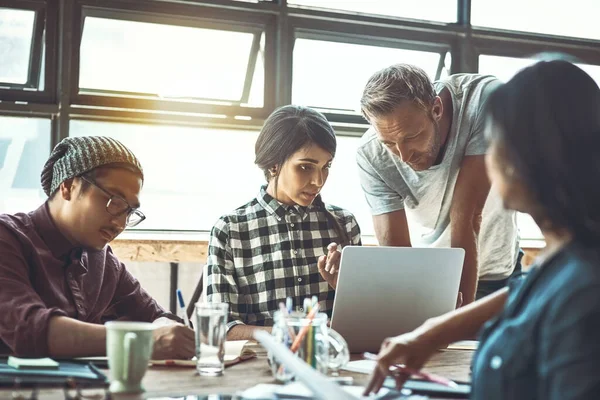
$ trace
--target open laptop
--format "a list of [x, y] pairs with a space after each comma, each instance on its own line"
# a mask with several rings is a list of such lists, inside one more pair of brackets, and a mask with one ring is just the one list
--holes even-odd
[[331, 323], [331, 327], [343, 336], [347, 342], [352, 353], [369, 351], [377, 353], [384, 339], [414, 330], [426, 320], [455, 309], [464, 258], [464, 250], [459, 248], [423, 248], [348, 246], [342, 250], [340, 267]]

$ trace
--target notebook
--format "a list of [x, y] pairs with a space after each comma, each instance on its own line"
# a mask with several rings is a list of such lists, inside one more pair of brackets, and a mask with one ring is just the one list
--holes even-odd
[[[236, 341], [225, 341], [225, 353], [224, 360], [225, 368], [249, 359], [257, 357], [255, 351], [245, 345], [247, 344], [248, 340], [240, 340]], [[169, 366], [192, 367], [196, 367], [197, 359], [195, 357], [190, 360], [150, 360], [150, 366]]]
[[60, 361], [57, 368], [49, 369], [45, 367], [38, 368], [34, 367], [22, 368], [18, 368], [8, 365], [8, 360], [5, 356], [0, 359], [0, 386], [9, 387], [13, 387], [18, 380], [20, 387], [63, 387], [70, 382], [82, 387], [104, 387], [108, 386], [109, 382], [106, 376], [90, 363], [86, 363], [74, 361]]

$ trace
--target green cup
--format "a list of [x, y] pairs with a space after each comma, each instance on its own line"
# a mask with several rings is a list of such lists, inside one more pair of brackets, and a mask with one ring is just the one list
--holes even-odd
[[144, 389], [141, 382], [146, 372], [153, 349], [153, 332], [156, 326], [150, 323], [140, 322], [110, 321], [105, 324], [107, 341], [107, 356], [111, 377], [110, 392], [115, 393], [142, 393]]

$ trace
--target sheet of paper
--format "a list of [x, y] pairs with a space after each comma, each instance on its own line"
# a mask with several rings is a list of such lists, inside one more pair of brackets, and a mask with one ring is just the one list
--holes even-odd
[[[304, 398], [309, 399], [314, 396], [308, 387], [302, 383], [298, 382], [294, 382], [286, 385], [278, 386], [276, 393], [279, 398]], [[368, 399], [378, 399], [384, 397], [389, 393], [389, 389], [382, 388], [377, 395], [372, 394], [364, 397], [362, 395], [365, 388], [362, 386], [338, 386], [343, 390], [355, 398]]]
[[376, 365], [376, 362], [372, 360], [358, 360], [354, 361], [350, 361], [343, 367], [341, 369], [353, 372], [361, 373], [366, 374], [371, 374], [374, 369]]
[[448, 349], [461, 350], [476, 350], [478, 346], [479, 342], [480, 341], [474, 340], [465, 340], [463, 341], [459, 341], [451, 344], [446, 348]]
[[[259, 384], [242, 392], [239, 396], [245, 400], [260, 400], [283, 399], [311, 399], [315, 397], [308, 387], [302, 383], [298, 382], [294, 382], [286, 385], [266, 384]], [[365, 387], [359, 386], [340, 386], [341, 389], [356, 399], [379, 399], [384, 397], [391, 391], [383, 387], [378, 394], [364, 397], [362, 395]]]
[[246, 344], [249, 340], [239, 340], [235, 341], [225, 341], [225, 362], [233, 360], [242, 355], [243, 349]]
[[[242, 356], [244, 347], [248, 340], [240, 340], [236, 341], [225, 341], [225, 350], [224, 361], [226, 364], [229, 362], [235, 361], [238, 357]], [[191, 367], [195, 367], [197, 359], [198, 358], [194, 357], [189, 360], [150, 360], [150, 365], [155, 366], [172, 366]]]
[[276, 390], [279, 385], [271, 384], [259, 384], [245, 390], [237, 395], [240, 399], [245, 400], [277, 400]]

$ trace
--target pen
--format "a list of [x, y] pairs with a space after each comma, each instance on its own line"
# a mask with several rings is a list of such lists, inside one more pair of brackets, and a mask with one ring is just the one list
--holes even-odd
[[177, 289], [177, 295], [179, 306], [180, 313], [182, 314], [182, 318], [184, 321], [185, 326], [190, 327], [191, 327], [190, 322], [188, 318], [182, 293], [180, 289]]
[[[459, 386], [454, 382], [446, 378], [436, 375], [422, 371], [420, 371], [409, 368], [402, 364], [393, 364], [390, 366], [395, 368], [394, 370], [390, 370], [390, 373], [400, 372], [416, 376], [422, 379], [443, 385], [449, 387], [455, 388]], [[366, 359], [376, 361], [378, 360], [377, 355], [367, 352], [362, 355]]]
[[[308, 330], [305, 341], [305, 358], [307, 363], [312, 366], [313, 364], [312, 359], [313, 361], [314, 345], [314, 330], [312, 326], [312, 320], [309, 324]], [[305, 298], [303, 305], [305, 313], [309, 314], [312, 309], [312, 304], [310, 298]]]
[[[279, 305], [282, 318], [287, 318], [288, 314], [289, 316], [288, 310], [283, 302], [280, 302]], [[286, 321], [285, 323], [288, 327], [288, 334], [292, 341], [294, 340], [296, 336], [292, 327]], [[288, 298], [288, 299], [292, 300], [289, 298]]]
[[311, 298], [311, 305], [314, 307], [318, 302], [318, 297], [315, 295], [314, 294]]
[[306, 313], [306, 314], [310, 313], [312, 306], [310, 299], [311, 298], [305, 298], [303, 302], [303, 305], [304, 313]]
[[298, 349], [302, 341], [308, 332], [309, 326], [314, 319], [319, 310], [319, 303], [313, 307], [311, 311], [307, 317], [307, 324], [302, 327], [299, 332], [290, 349], [294, 354]]

